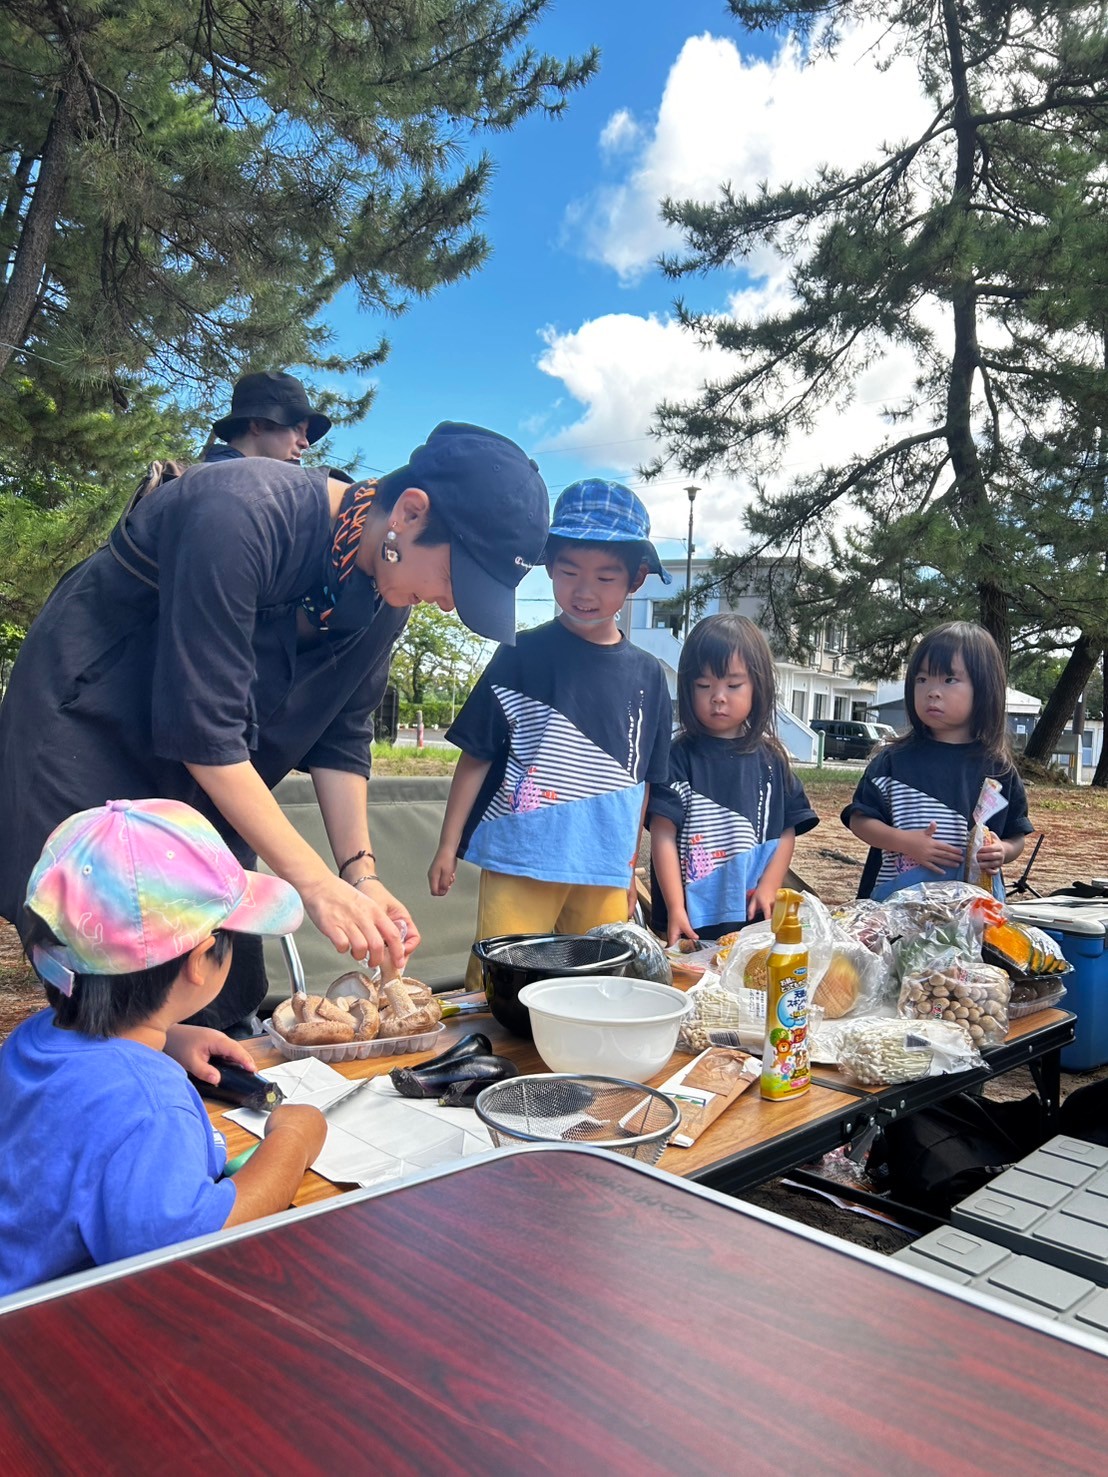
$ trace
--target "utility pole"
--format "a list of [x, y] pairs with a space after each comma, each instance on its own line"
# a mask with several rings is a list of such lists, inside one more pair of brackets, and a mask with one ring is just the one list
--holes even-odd
[[700, 489], [696, 486], [690, 486], [685, 489], [689, 500], [689, 513], [686, 568], [685, 609], [684, 614], [683, 637], [687, 638], [689, 630], [691, 607], [691, 566], [693, 551], [694, 502], [697, 494]]

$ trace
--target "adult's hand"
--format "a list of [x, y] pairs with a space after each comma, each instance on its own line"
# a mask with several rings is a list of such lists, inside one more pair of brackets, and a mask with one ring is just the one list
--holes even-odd
[[[309, 917], [340, 953], [348, 952], [356, 959], [380, 965], [387, 952], [398, 970], [402, 970], [407, 956], [419, 943], [419, 933], [406, 908], [380, 882], [363, 882], [356, 887], [329, 873], [300, 892]], [[402, 933], [401, 922], [407, 931]]]

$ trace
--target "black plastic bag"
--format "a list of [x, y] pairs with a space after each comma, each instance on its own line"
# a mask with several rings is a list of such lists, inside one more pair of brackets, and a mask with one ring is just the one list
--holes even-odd
[[1102, 1145], [1108, 1145], [1108, 1079], [1091, 1083], [1070, 1093], [1061, 1106], [1058, 1125], [1059, 1132], [1071, 1137]]
[[940, 1106], [925, 1109], [885, 1125], [870, 1154], [867, 1170], [875, 1188], [897, 1202], [923, 1210], [939, 1218], [947, 1219], [953, 1206], [1039, 1147], [1047, 1137], [1041, 1101], [1035, 1093], [1015, 1102], [998, 1103], [960, 1092]]

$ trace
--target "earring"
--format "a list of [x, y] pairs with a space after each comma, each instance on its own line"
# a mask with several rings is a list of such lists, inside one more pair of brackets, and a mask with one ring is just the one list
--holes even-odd
[[381, 556], [384, 561], [394, 565], [399, 563], [401, 559], [400, 551], [395, 547], [397, 536], [395, 529], [389, 528], [381, 547]]

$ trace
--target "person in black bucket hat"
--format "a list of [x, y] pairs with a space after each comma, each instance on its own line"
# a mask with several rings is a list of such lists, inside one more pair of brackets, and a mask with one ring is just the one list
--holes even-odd
[[[304, 386], [293, 376], [279, 370], [245, 374], [233, 387], [230, 413], [213, 422], [212, 434], [239, 455], [268, 457], [281, 461], [298, 461], [303, 451], [318, 441], [331, 429], [332, 423], [328, 417], [311, 407]], [[218, 460], [231, 455], [226, 448], [220, 447], [206, 455], [206, 461]]]
[[[23, 930], [25, 885], [48, 833], [68, 815], [115, 799], [181, 799], [208, 816], [246, 870], [259, 858], [299, 891], [309, 917], [339, 952], [379, 964], [387, 952], [399, 968], [420, 939], [409, 909], [388, 890], [388, 856], [374, 857], [365, 810], [373, 712], [383, 696], [392, 652], [413, 605], [428, 603], [452, 610], [476, 633], [504, 643], [515, 641], [515, 590], [527, 569], [541, 561], [549, 520], [549, 495], [535, 463], [511, 440], [483, 427], [447, 422], [436, 427], [402, 467], [376, 480], [344, 484], [325, 469], [257, 456], [197, 464], [145, 496], [121, 519], [106, 545], [65, 575], [28, 631], [0, 709], [0, 910]], [[237, 938], [228, 982], [199, 1024], [235, 1029], [255, 1011], [268, 989], [260, 950]], [[302, 838], [269, 792], [294, 768], [310, 772], [335, 860], [329, 864]]]

